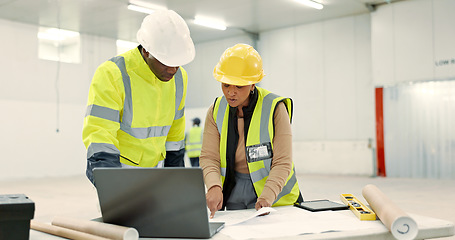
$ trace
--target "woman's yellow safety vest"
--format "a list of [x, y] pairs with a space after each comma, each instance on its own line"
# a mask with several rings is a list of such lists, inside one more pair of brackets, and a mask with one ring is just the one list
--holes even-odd
[[184, 108], [187, 85], [187, 75], [185, 70], [181, 67], [170, 81], [166, 82], [161, 81], [157, 78], [143, 59], [139, 49], [135, 48], [125, 53], [115, 57], [103, 63], [97, 70], [92, 80], [88, 98], [87, 110], [83, 130], [83, 140], [87, 150], [87, 159], [97, 152], [105, 152], [120, 155], [120, 161], [125, 164], [134, 166], [145, 167], [163, 166], [167, 151], [176, 151], [184, 148], [185, 126]]
[[190, 128], [188, 135], [186, 139], [186, 151], [189, 158], [194, 158], [199, 157], [201, 153], [202, 141], [202, 127], [198, 126], [197, 126]]
[[[247, 163], [250, 174], [257, 196], [260, 196], [263, 190], [271, 168], [273, 153], [273, 148], [274, 128], [273, 124], [274, 112], [276, 106], [280, 101], [285, 103], [289, 114], [289, 118], [292, 119], [292, 99], [281, 97], [257, 86], [258, 92], [258, 99], [252, 116], [247, 135], [246, 146]], [[226, 169], [227, 163], [226, 159], [227, 139], [227, 132], [229, 117], [229, 106], [224, 96], [217, 98], [214, 105], [213, 116], [220, 134], [221, 181], [223, 185], [226, 177]], [[295, 173], [294, 163], [292, 163], [292, 170], [286, 181], [285, 185], [274, 202], [273, 206], [291, 205], [296, 202], [300, 195], [300, 191]]]

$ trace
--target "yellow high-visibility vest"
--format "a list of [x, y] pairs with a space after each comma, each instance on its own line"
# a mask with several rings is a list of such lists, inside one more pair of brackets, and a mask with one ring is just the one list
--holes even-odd
[[[292, 119], [292, 99], [281, 97], [257, 86], [258, 92], [258, 99], [252, 116], [247, 135], [246, 144], [247, 163], [250, 174], [257, 196], [260, 196], [263, 190], [271, 168], [273, 151], [274, 125], [273, 127], [274, 109], [279, 102], [285, 102], [289, 114], [289, 118]], [[229, 117], [229, 106], [224, 96], [216, 98], [213, 114], [220, 136], [221, 180], [223, 185], [226, 175], [226, 170], [227, 162], [226, 158], [227, 142], [227, 132]], [[291, 205], [297, 201], [300, 195], [300, 191], [295, 173], [294, 163], [292, 163], [292, 169], [281, 192], [278, 195], [272, 206]]]
[[87, 110], [83, 128], [83, 141], [87, 149], [87, 159], [97, 152], [106, 152], [120, 155], [120, 161], [125, 164], [134, 166], [145, 167], [163, 166], [167, 151], [176, 151], [184, 148], [185, 126], [184, 110], [187, 87], [187, 72], [181, 67], [170, 81], [166, 82], [161, 81], [157, 78], [143, 59], [139, 49], [135, 48], [125, 53], [115, 57], [103, 63], [96, 71], [92, 80], [88, 97]]
[[202, 127], [198, 126], [193, 126], [189, 131], [186, 140], [186, 151], [189, 158], [192, 158], [199, 157], [201, 153], [202, 141]]

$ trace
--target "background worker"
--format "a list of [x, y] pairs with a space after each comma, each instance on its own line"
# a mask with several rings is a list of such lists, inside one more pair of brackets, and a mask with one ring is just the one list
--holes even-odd
[[290, 124], [292, 116], [292, 99], [281, 97], [255, 85], [263, 79], [262, 59], [254, 48], [245, 44], [237, 44], [224, 52], [214, 70], [213, 74], [216, 80], [220, 82], [224, 96], [218, 97], [208, 110], [205, 123], [200, 161], [208, 191], [206, 195], [207, 204], [213, 218], [216, 211], [224, 208], [231, 210], [250, 208], [258, 209], [265, 207], [287, 205], [303, 201], [299, 188], [292, 159], [292, 133]]
[[145, 17], [137, 34], [137, 39], [140, 45], [103, 63], [97, 68], [91, 83], [88, 98], [87, 109], [83, 129], [83, 141], [87, 149], [87, 165], [86, 176], [93, 182], [92, 170], [97, 167], [147, 167], [184, 166], [184, 153], [185, 119], [184, 111], [187, 88], [187, 73], [181, 66], [191, 62], [195, 56], [195, 48], [187, 25], [181, 16], [171, 10], [159, 10]]
[[198, 118], [194, 118], [193, 120], [193, 124], [186, 137], [186, 145], [185, 143], [187, 155], [189, 157], [192, 167], [199, 167], [199, 157], [201, 152], [202, 142], [202, 129], [200, 126], [200, 119]]

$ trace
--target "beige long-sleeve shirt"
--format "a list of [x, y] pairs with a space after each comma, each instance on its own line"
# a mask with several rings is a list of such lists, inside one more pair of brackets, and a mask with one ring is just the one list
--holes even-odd
[[[292, 131], [290, 123], [289, 116], [284, 103], [279, 103], [274, 114], [275, 130], [275, 135], [273, 141], [273, 158], [270, 172], [261, 196], [258, 196], [258, 200], [265, 200], [272, 205], [277, 196], [281, 191], [292, 168]], [[207, 111], [205, 123], [202, 148], [200, 158], [200, 165], [203, 170], [205, 184], [208, 190], [214, 186], [218, 186], [222, 187], [220, 175], [220, 135], [218, 131], [217, 126], [213, 118], [213, 103]], [[239, 137], [238, 144], [235, 156], [235, 171], [242, 173], [249, 173], [246, 160], [244, 132], [244, 119], [238, 116], [238, 125]]]

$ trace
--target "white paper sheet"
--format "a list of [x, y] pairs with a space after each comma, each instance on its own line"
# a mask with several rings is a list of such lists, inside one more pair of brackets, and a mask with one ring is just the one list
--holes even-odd
[[231, 211], [218, 211], [212, 221], [225, 222], [225, 228], [220, 232], [234, 239], [275, 238], [300, 235], [333, 231], [340, 231], [357, 230], [382, 227], [386, 227], [379, 221], [361, 221], [356, 217], [344, 215], [333, 211], [312, 212], [291, 206], [272, 208], [276, 210], [267, 215], [257, 217], [261, 214], [252, 209]]
[[264, 207], [257, 211], [254, 209], [249, 209], [238, 211], [218, 211], [215, 215], [215, 217], [210, 221], [219, 222], [225, 222], [225, 226], [234, 225], [241, 223], [243, 223], [253, 218], [258, 217], [267, 216], [263, 214], [274, 212], [277, 211], [273, 208], [269, 207]]

